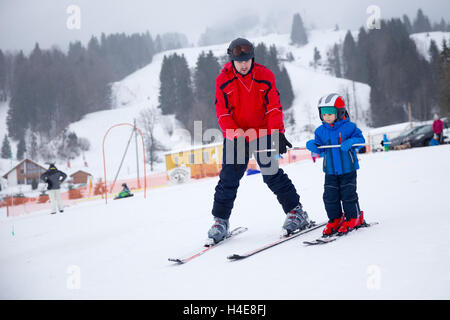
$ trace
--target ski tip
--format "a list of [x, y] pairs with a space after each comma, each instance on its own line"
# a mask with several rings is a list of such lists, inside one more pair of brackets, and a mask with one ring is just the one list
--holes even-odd
[[227, 257], [228, 260], [236, 261], [234, 260], [239, 260], [244, 258], [243, 256], [236, 254], [234, 254]]
[[179, 264], [183, 264], [184, 263], [181, 259], [177, 258], [169, 258], [167, 259], [171, 262], [174, 262]]

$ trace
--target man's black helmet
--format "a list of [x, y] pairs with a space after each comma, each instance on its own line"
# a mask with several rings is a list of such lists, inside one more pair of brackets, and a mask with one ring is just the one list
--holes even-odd
[[227, 53], [230, 59], [230, 60], [239, 61], [246, 61], [254, 58], [254, 47], [252, 43], [246, 39], [242, 38], [237, 38], [231, 42], [227, 50]]

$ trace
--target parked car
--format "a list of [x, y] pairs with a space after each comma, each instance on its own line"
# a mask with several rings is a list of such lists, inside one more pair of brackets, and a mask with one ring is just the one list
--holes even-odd
[[410, 144], [411, 147], [416, 147], [429, 146], [430, 142], [434, 135], [432, 125], [426, 125], [421, 127], [416, 131], [406, 137], [406, 142]]
[[446, 121], [443, 121], [444, 125], [443, 134], [443, 144], [449, 144], [450, 142], [450, 122]]
[[407, 138], [415, 133], [421, 128], [425, 126], [419, 126], [417, 127], [409, 128], [401, 133], [396, 137], [391, 139], [390, 142], [390, 149], [395, 149], [393, 150], [402, 149], [409, 147], [407, 143], [408, 142]]
[[450, 124], [448, 127], [443, 130], [443, 143], [445, 144], [449, 144], [450, 142]]

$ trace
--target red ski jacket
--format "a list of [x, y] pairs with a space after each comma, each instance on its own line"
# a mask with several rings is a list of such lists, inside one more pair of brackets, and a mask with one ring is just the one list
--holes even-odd
[[280, 96], [275, 84], [275, 79], [273, 73], [266, 67], [258, 63], [254, 63], [249, 73], [243, 76], [236, 71], [231, 62], [228, 62], [224, 67], [216, 80], [216, 97], [215, 101], [216, 113], [219, 125], [223, 132], [224, 137], [230, 139], [245, 135], [247, 140], [251, 141], [265, 135], [272, 133], [272, 130], [278, 130], [284, 134], [283, 111], [280, 102]]

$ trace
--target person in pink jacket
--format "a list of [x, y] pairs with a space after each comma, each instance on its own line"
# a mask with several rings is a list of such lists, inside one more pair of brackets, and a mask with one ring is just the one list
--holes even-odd
[[442, 136], [443, 130], [443, 123], [442, 121], [436, 113], [434, 116], [433, 129], [433, 131], [438, 137], [439, 144], [442, 144], [442, 142], [443, 134]]

